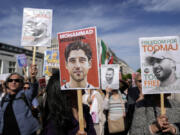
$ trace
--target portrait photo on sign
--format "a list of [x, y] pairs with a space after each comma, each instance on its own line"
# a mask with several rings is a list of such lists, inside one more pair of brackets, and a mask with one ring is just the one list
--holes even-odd
[[22, 38], [21, 45], [24, 46], [49, 46], [51, 45], [51, 41], [52, 23], [52, 10], [48, 9], [40, 9], [28, 8], [24, 8], [23, 17], [23, 23], [22, 34]]
[[99, 88], [99, 74], [97, 54], [97, 44], [96, 33], [96, 29], [95, 27], [91, 27], [89, 28], [88, 28], [77, 30], [59, 33], [58, 34], [59, 47], [60, 73], [61, 71], [60, 77], [61, 90], [84, 89], [94, 89]]
[[117, 64], [110, 64], [106, 65], [101, 65], [101, 88], [105, 90], [107, 87], [110, 88], [115, 89], [119, 89], [119, 65]]
[[170, 36], [168, 37], [156, 37], [144, 38], [140, 38], [139, 42], [140, 46], [141, 65], [142, 81], [142, 89], [144, 94], [167, 93], [180, 93], [180, 60], [179, 37], [177, 36]]

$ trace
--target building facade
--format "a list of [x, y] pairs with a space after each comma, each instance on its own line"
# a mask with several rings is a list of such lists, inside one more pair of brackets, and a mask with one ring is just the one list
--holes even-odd
[[[10, 73], [17, 72], [23, 75], [24, 75], [23, 69], [18, 66], [16, 58], [16, 55], [21, 54], [25, 54], [27, 58], [27, 62], [28, 64], [26, 68], [26, 70], [27, 72], [29, 68], [32, 63], [32, 59], [33, 51], [19, 47], [11, 45], [6, 44], [4, 43], [0, 43], [0, 74]], [[37, 52], [36, 55], [35, 63], [37, 64], [38, 69], [38, 73], [37, 77], [41, 77], [43, 74], [43, 62], [44, 54]]]

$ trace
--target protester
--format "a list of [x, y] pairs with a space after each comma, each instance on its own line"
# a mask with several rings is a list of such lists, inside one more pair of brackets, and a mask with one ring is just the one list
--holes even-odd
[[[30, 105], [29, 106], [31, 109], [33, 116], [39, 120], [40, 116], [39, 103], [37, 99], [37, 97], [34, 97]], [[29, 90], [30, 88], [30, 83], [29, 82], [25, 82], [24, 85], [23, 89], [25, 90]]]
[[31, 77], [33, 83], [31, 84], [31, 88], [27, 91], [23, 90], [24, 81], [22, 76], [21, 75], [17, 73], [13, 73], [9, 75], [9, 76], [6, 80], [5, 87], [6, 85], [7, 92], [0, 103], [0, 134], [5, 135], [35, 135], [40, 126], [38, 122], [33, 116], [31, 110], [27, 105], [24, 100], [25, 97], [30, 104], [32, 100], [35, 96], [36, 96], [38, 87], [38, 85], [35, 81], [37, 70], [36, 65], [32, 65], [30, 69]]
[[144, 99], [144, 95], [142, 93], [142, 86], [141, 82], [142, 84], [141, 75], [142, 74], [138, 73], [135, 78], [135, 83], [137, 87], [133, 87], [128, 89], [127, 104], [128, 111], [127, 115], [128, 123], [128, 129], [130, 128], [133, 117], [135, 105], [136, 103]]
[[44, 111], [45, 111], [43, 122], [44, 123], [43, 125], [44, 129], [42, 134], [45, 135], [97, 135], [93, 126], [93, 122], [90, 114], [89, 113], [89, 108], [87, 105], [83, 105], [83, 108], [85, 131], [83, 132], [79, 130], [78, 114], [77, 101], [77, 91], [75, 90], [64, 91], [60, 90], [60, 86], [59, 73], [57, 73], [52, 75], [48, 83], [46, 91], [47, 91], [47, 98], [45, 107]]
[[103, 109], [104, 110], [102, 105], [103, 103], [103, 98], [102, 96], [98, 91], [94, 90], [85, 90], [85, 94], [83, 94], [83, 103], [88, 105], [90, 108], [90, 113], [92, 117], [94, 125], [95, 131], [96, 129], [96, 134], [99, 135], [104, 135], [104, 128], [105, 118], [105, 114], [103, 113]]
[[162, 115], [161, 113], [160, 102], [160, 95], [158, 94], [154, 95], [146, 95], [144, 99], [137, 103], [136, 106], [132, 123], [129, 134], [132, 135], [149, 135], [153, 134], [162, 135], [179, 135], [180, 133], [178, 127], [180, 124], [180, 103], [179, 103], [174, 100], [170, 100], [167, 98], [169, 95], [170, 94], [165, 94], [165, 99], [164, 99], [166, 114]]
[[[106, 95], [104, 101], [104, 109], [109, 111], [108, 114], [107, 119], [110, 118], [112, 120], [117, 120], [121, 118], [125, 118], [126, 114], [125, 109], [125, 101], [123, 100], [121, 92], [118, 90], [112, 90], [112, 89], [107, 87], [106, 90]], [[123, 132], [120, 132], [112, 134], [114, 135], [118, 135], [122, 134], [122, 135], [126, 133]], [[120, 127], [121, 126], [123, 125], [119, 125], [119, 129]], [[125, 127], [125, 122], [123, 126]], [[125, 132], [125, 129], [124, 130]]]

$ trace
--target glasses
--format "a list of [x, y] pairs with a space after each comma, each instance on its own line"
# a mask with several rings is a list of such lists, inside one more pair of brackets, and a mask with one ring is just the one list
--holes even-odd
[[23, 81], [20, 79], [8, 79], [8, 82], [14, 82], [12, 81], [17, 82], [18, 82], [18, 83]]
[[141, 81], [143, 80], [138, 80], [139, 83], [143, 82]]
[[31, 87], [23, 87], [24, 90], [26, 90], [30, 88]]

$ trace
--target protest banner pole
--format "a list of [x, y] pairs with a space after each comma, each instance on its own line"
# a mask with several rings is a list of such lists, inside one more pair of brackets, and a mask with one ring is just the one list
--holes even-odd
[[77, 90], [78, 102], [78, 111], [79, 125], [79, 129], [80, 131], [84, 131], [84, 123], [83, 114], [82, 101], [82, 90]]
[[160, 94], [161, 98], [161, 115], [164, 115], [165, 114], [164, 101], [164, 94], [162, 93]]
[[32, 47], [34, 48], [33, 51], [33, 59], [32, 63], [34, 66], [35, 62], [36, 52], [36, 46]]
[[[36, 46], [34, 46], [33, 49], [33, 56], [32, 65], [35, 65], [36, 51]], [[33, 82], [33, 79], [31, 77], [31, 82]]]

